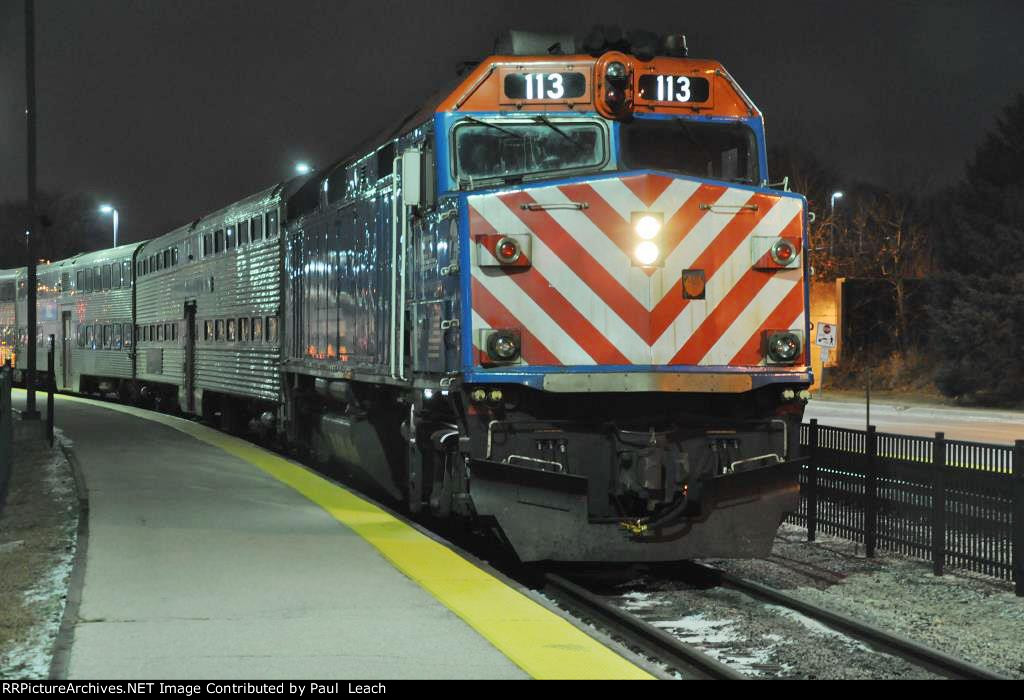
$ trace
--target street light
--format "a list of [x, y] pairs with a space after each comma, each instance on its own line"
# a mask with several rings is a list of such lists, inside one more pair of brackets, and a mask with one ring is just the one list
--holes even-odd
[[310, 173], [312, 169], [308, 163], [300, 162], [295, 165], [295, 170], [296, 174], [301, 175], [306, 175]]
[[118, 234], [119, 214], [116, 208], [109, 204], [104, 204], [100, 206], [99, 211], [104, 214], [112, 214], [113, 224], [113, 247], [117, 248], [118, 242]]
[[831, 211], [834, 212], [835, 203], [836, 199], [839, 199], [843, 197], [843, 191], [836, 191], [831, 194], [830, 207]]

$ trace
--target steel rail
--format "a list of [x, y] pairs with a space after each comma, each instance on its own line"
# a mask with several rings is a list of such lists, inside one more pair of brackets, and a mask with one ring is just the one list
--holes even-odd
[[735, 576], [716, 568], [700, 564], [689, 563], [697, 571], [718, 581], [720, 585], [738, 590], [760, 599], [789, 608], [891, 654], [908, 660], [915, 664], [944, 676], [961, 679], [982, 680], [1009, 680], [1008, 677], [906, 638], [888, 632], [840, 613], [805, 601], [768, 586]]
[[655, 657], [680, 670], [702, 679], [743, 680], [747, 677], [714, 658], [681, 641], [664, 631], [620, 609], [581, 587], [555, 574], [547, 573], [545, 577], [547, 591], [557, 599], [602, 624], [627, 641]]

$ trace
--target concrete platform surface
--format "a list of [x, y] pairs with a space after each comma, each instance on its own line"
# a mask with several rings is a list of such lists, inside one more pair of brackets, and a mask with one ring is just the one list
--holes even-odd
[[375, 678], [406, 678], [649, 677], [646, 673], [548, 610], [408, 524], [294, 462], [193, 422], [130, 408], [62, 396], [57, 402], [56, 423], [69, 441], [84, 476], [90, 507], [84, 581], [66, 672], [69, 678]]

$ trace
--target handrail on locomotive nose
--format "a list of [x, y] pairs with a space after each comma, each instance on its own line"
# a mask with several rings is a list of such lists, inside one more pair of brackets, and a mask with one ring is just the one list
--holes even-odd
[[578, 211], [588, 209], [590, 205], [586, 202], [562, 202], [558, 203], [525, 203], [520, 205], [520, 209], [534, 211], [557, 210], [574, 210]]

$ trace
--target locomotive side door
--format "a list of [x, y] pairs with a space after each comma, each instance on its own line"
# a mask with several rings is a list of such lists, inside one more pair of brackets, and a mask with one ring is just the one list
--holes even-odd
[[185, 302], [184, 311], [184, 344], [183, 383], [185, 395], [182, 407], [187, 413], [195, 414], [195, 357], [196, 335], [196, 301]]
[[73, 340], [72, 333], [72, 315], [71, 311], [64, 310], [61, 316], [61, 350], [60, 348], [62, 388], [69, 389], [71, 384], [71, 363], [72, 345]]

